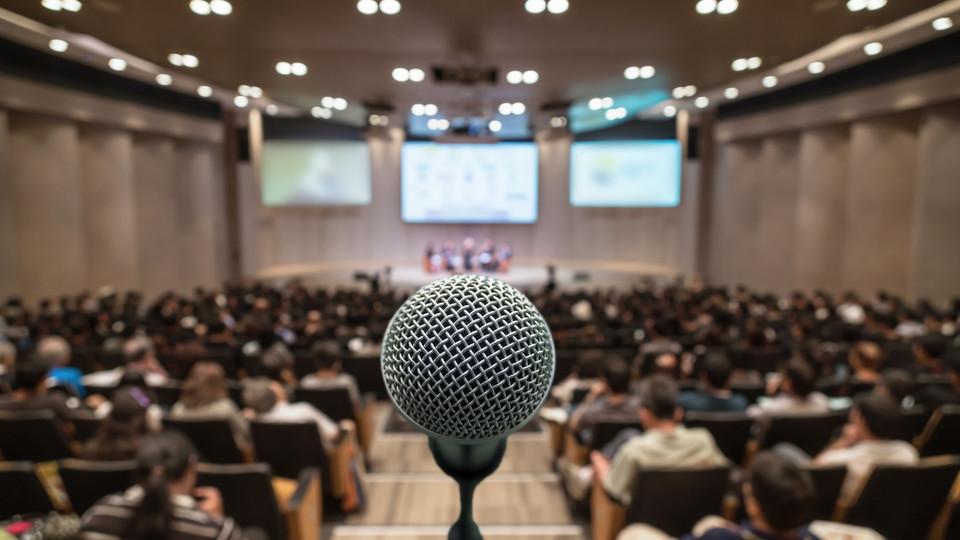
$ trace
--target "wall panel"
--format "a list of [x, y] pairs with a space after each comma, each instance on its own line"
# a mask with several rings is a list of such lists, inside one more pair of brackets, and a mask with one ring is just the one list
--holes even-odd
[[18, 242], [16, 208], [13, 198], [14, 193], [10, 169], [11, 165], [10, 160], [8, 133], [8, 113], [0, 108], [0, 300], [21, 293], [18, 262]]
[[762, 147], [762, 176], [758, 189], [760, 200], [758, 225], [755, 232], [756, 236], [755, 277], [752, 285], [758, 289], [772, 291], [782, 294], [789, 292], [794, 282], [794, 271], [799, 161], [799, 135], [795, 133], [765, 138]]
[[139, 258], [143, 291], [149, 299], [165, 291], [180, 290], [181, 284], [177, 199], [175, 178], [174, 143], [172, 139], [144, 135], [134, 137], [134, 178]]

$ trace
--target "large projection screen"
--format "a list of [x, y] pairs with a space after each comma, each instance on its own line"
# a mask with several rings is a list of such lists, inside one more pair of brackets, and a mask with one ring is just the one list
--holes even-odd
[[369, 149], [366, 142], [321, 140], [265, 140], [263, 146], [261, 173], [261, 193], [264, 206], [312, 206], [365, 205], [371, 203], [371, 169]]
[[422, 142], [409, 142], [402, 146], [402, 217], [405, 222], [416, 223], [532, 223], [537, 220], [538, 152], [535, 143], [453, 144]]
[[578, 142], [573, 144], [571, 152], [570, 198], [572, 206], [601, 207], [674, 207], [680, 205], [681, 157], [681, 145], [675, 140]]

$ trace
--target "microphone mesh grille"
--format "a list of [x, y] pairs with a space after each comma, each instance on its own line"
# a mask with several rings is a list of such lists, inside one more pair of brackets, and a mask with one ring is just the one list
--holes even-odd
[[459, 440], [483, 440], [508, 434], [524, 425], [536, 412], [546, 397], [554, 374], [555, 358], [551, 333], [538, 310], [520, 291], [497, 279], [478, 275], [458, 275], [437, 280], [425, 286], [405, 302], [391, 320], [383, 342], [381, 364], [386, 387], [394, 403], [405, 417], [428, 434]]

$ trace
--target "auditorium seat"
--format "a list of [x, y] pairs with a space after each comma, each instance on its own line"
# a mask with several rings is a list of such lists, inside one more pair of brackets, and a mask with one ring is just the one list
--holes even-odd
[[294, 401], [310, 403], [337, 423], [347, 420], [355, 423], [360, 444], [364, 451], [369, 451], [372, 444], [375, 426], [375, 408], [371, 402], [359, 410], [355, 409], [348, 390], [344, 388], [312, 388], [296, 387], [294, 394]]
[[946, 455], [960, 455], [960, 406], [953, 405], [943, 407], [933, 413], [919, 441], [919, 448], [922, 457]]
[[175, 381], [171, 381], [163, 385], [155, 386], [151, 386], [151, 388], [157, 397], [158, 404], [168, 410], [179, 400], [181, 393], [182, 386], [180, 382]]
[[[336, 447], [324, 448], [316, 424], [311, 422], [275, 422], [251, 421], [251, 429], [257, 461], [269, 464], [277, 476], [285, 478], [296, 478], [304, 470], [314, 468], [320, 471], [324, 496], [339, 499], [345, 496], [350, 471], [348, 446], [343, 442]], [[347, 442], [355, 435], [347, 428], [342, 436]]]
[[914, 365], [914, 356], [911, 344], [902, 343], [888, 345], [884, 353], [884, 358], [883, 369], [889, 369], [893, 368], [911, 370]]
[[752, 384], [743, 383], [739, 384], [733, 384], [730, 389], [733, 394], [740, 394], [747, 398], [748, 402], [751, 404], [756, 404], [759, 397], [766, 395], [766, 386], [762, 383]]
[[0, 462], [0, 513], [0, 520], [5, 520], [14, 515], [32, 513], [48, 513], [55, 509], [34, 469], [34, 465], [27, 461], [13, 461], [9, 462]]
[[231, 517], [243, 528], [260, 528], [271, 540], [314, 540], [319, 538], [322, 517], [319, 511], [322, 507], [320, 499], [319, 472], [315, 469], [305, 469], [297, 478], [295, 483], [276, 481], [269, 465], [263, 463], [234, 465], [217, 465], [202, 463], [198, 465], [197, 486], [210, 486], [218, 488], [223, 498], [224, 514]]
[[902, 411], [897, 421], [897, 425], [892, 438], [919, 445], [918, 437], [922, 434], [932, 415], [931, 411], [923, 407], [914, 407], [914, 408]]
[[581, 404], [585, 399], [590, 392], [590, 388], [577, 388], [573, 391], [570, 403], [572, 407]]
[[811, 456], [816, 455], [826, 447], [846, 422], [849, 414], [846, 410], [819, 415], [787, 416], [774, 416], [769, 419], [769, 423], [760, 441], [759, 448], [768, 449], [779, 443], [790, 443], [795, 445]]
[[762, 374], [777, 372], [784, 363], [787, 358], [781, 350], [776, 348], [766, 348], [762, 349], [751, 349], [746, 352], [745, 356], [746, 368], [760, 372]]
[[0, 452], [6, 460], [16, 461], [20, 460], [38, 462], [54, 461], [75, 456], [69, 440], [58, 427], [53, 412], [48, 410], [24, 411], [18, 412], [0, 411]]
[[847, 473], [847, 467], [842, 465], [834, 466], [814, 466], [808, 467], [814, 485], [816, 497], [813, 509], [810, 516], [810, 521], [817, 520], [831, 521], [835, 514], [842, 486]]
[[955, 458], [924, 459], [919, 466], [876, 466], [858, 494], [842, 504], [837, 517], [848, 523], [872, 528], [889, 540], [913, 540], [925, 537], [948, 502], [948, 498], [955, 486], [960, 470], [960, 462]]
[[79, 410], [71, 412], [71, 420], [74, 426], [75, 430], [73, 435], [73, 439], [82, 443], [92, 439], [96, 434], [103, 419], [96, 417], [93, 411], [85, 410]]
[[244, 463], [246, 460], [243, 451], [238, 447], [231, 428], [227, 420], [223, 419], [173, 419], [165, 416], [163, 423], [165, 429], [173, 429], [183, 432], [196, 446], [202, 461], [211, 463], [224, 464]]
[[68, 459], [60, 462], [59, 467], [59, 473], [73, 509], [76, 514], [81, 515], [101, 498], [111, 494], [122, 492], [134, 484], [135, 461], [92, 461], [73, 459]]
[[635, 429], [643, 432], [643, 427], [639, 420], [634, 422], [608, 421], [597, 422], [592, 430], [590, 441], [586, 442], [580, 440], [579, 434], [573, 433], [566, 429], [564, 451], [566, 458], [572, 463], [582, 465], [588, 463], [590, 451], [601, 450], [622, 431], [628, 429]]
[[245, 407], [242, 396], [243, 390], [242, 382], [233, 380], [227, 380], [225, 384], [227, 388], [229, 397], [237, 406], [241, 410]]
[[739, 466], [743, 463], [746, 452], [747, 444], [752, 432], [754, 421], [744, 413], [690, 413], [685, 414], [684, 424], [689, 428], [703, 427], [710, 432], [719, 448], [734, 466]]
[[85, 384], [84, 386], [86, 390], [88, 395], [99, 395], [105, 397], [109, 400], [117, 386], [111, 385], [107, 386], [101, 385], [97, 385]]

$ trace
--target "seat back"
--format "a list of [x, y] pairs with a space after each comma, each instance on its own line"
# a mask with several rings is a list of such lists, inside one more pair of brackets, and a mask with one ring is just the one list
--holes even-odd
[[98, 395], [106, 397], [109, 400], [117, 387], [114, 385], [105, 386], [103, 385], [93, 385], [88, 384], [84, 385], [88, 395]]
[[345, 387], [337, 388], [310, 388], [296, 387], [294, 394], [294, 401], [310, 403], [334, 421], [350, 420], [355, 421], [356, 417], [353, 404], [348, 391]]
[[927, 537], [927, 533], [943, 506], [960, 472], [960, 463], [955, 459], [945, 460], [930, 460], [918, 466], [876, 466], [872, 473], [848, 511], [846, 521], [853, 524], [872, 528], [889, 540], [908, 540]]
[[736, 465], [742, 464], [745, 455], [747, 443], [751, 435], [753, 420], [744, 413], [691, 413], [685, 415], [684, 424], [689, 428], [701, 427], [707, 429], [713, 437], [718, 447], [731, 462]]
[[830, 521], [833, 517], [847, 471], [846, 465], [820, 467], [816, 466], [807, 468], [811, 475], [816, 495], [815, 503], [809, 521], [818, 520]]
[[914, 408], [902, 411], [897, 420], [897, 424], [892, 438], [906, 442], [913, 443], [915, 438], [922, 434], [932, 415], [932, 411], [922, 407], [914, 407]]
[[793, 416], [778, 416], [772, 417], [763, 439], [761, 447], [765, 449], [771, 448], [776, 444], [784, 442], [794, 444], [810, 455], [816, 455], [825, 448], [833, 438], [835, 434], [846, 422], [849, 413], [844, 411], [817, 415]]
[[914, 357], [911, 345], [907, 344], [889, 345], [884, 352], [884, 362], [883, 369], [897, 368], [910, 370], [914, 365]]
[[210, 486], [218, 488], [223, 498], [224, 515], [232, 517], [242, 528], [256, 527], [261, 529], [273, 540], [285, 540], [286, 536], [284, 518], [279, 507], [272, 485], [273, 475], [269, 465], [263, 463], [234, 465], [218, 465], [202, 463], [197, 467], [197, 486]]
[[277, 476], [294, 479], [298, 477], [301, 471], [308, 468], [320, 468], [323, 493], [328, 496], [331, 492], [331, 473], [330, 464], [316, 424], [312, 422], [268, 422], [251, 420], [251, 430], [257, 461], [269, 464]]
[[960, 454], [960, 406], [944, 406], [934, 413], [930, 420], [930, 425], [926, 428], [922, 438], [921, 455], [923, 457]]
[[758, 371], [762, 374], [777, 372], [783, 363], [784, 364], [787, 358], [781, 350], [773, 348], [749, 349], [745, 354], [745, 360], [747, 368]]
[[126, 461], [106, 462], [69, 459], [61, 461], [59, 468], [59, 473], [75, 514], [82, 515], [100, 499], [108, 495], [125, 491], [134, 483], [134, 473], [136, 466], [135, 461]]
[[601, 450], [610, 442], [622, 431], [628, 429], [635, 429], [642, 432], [643, 428], [642, 424], [638, 420], [633, 422], [613, 421], [602, 421], [595, 424], [591, 437], [590, 444], [590, 450]]
[[163, 423], [165, 428], [181, 431], [191, 440], [198, 450], [202, 461], [220, 464], [227, 464], [244, 463], [244, 458], [236, 443], [232, 430], [227, 420], [222, 418], [198, 419], [176, 419], [165, 417]]
[[686, 468], [642, 469], [637, 476], [630, 504], [627, 510], [625, 524], [640, 523], [650, 524], [672, 536], [679, 536], [689, 533], [697, 522], [704, 516], [721, 514], [724, 496], [728, 491], [730, 467], [713, 467], [711, 468]]
[[588, 388], [575, 388], [572, 394], [571, 401], [571, 405], [577, 405], [583, 402], [591, 390]]
[[24, 461], [16, 462], [0, 462], [0, 517], [0, 522], [14, 515], [32, 513], [41, 513], [45, 514], [54, 510], [54, 506], [50, 500], [39, 478], [36, 474], [32, 463]]
[[766, 387], [762, 382], [757, 384], [743, 384], [733, 385], [731, 388], [732, 393], [736, 394], [740, 394], [747, 398], [750, 404], [756, 404], [759, 397], [764, 396], [766, 392]]
[[71, 420], [75, 428], [74, 439], [80, 442], [85, 442], [93, 438], [96, 434], [102, 421], [102, 418], [97, 418], [92, 411], [74, 411], [71, 416]]
[[0, 452], [7, 460], [40, 462], [53, 461], [73, 456], [66, 437], [57, 425], [53, 412], [48, 410], [37, 411], [0, 411]]
[[179, 400], [182, 386], [180, 383], [171, 381], [166, 384], [158, 386], [152, 386], [151, 388], [156, 395], [158, 404], [168, 410]]

